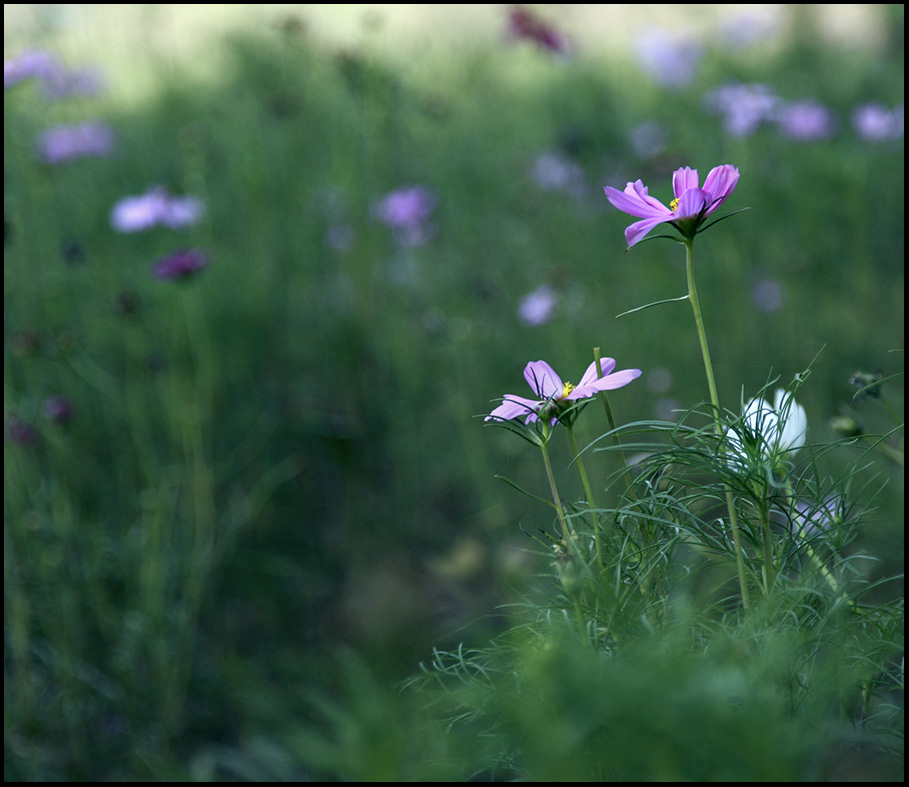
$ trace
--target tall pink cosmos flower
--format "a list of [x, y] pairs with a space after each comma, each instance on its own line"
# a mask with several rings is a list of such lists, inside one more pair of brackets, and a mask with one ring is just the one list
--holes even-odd
[[540, 416], [551, 418], [550, 424], [554, 425], [558, 419], [558, 415], [573, 402], [593, 397], [599, 392], [624, 387], [642, 374], [641, 370], [629, 369], [613, 373], [617, 362], [611, 358], [601, 358], [601, 366], [603, 375], [599, 378], [595, 362], [590, 364], [578, 384], [565, 383], [547, 362], [541, 360], [528, 363], [524, 371], [524, 377], [538, 399], [531, 399], [507, 393], [503, 398], [503, 403], [493, 410], [484, 420], [509, 420], [525, 416], [525, 424], [536, 422]]
[[694, 237], [706, 217], [718, 209], [734, 190], [740, 177], [739, 169], [731, 165], [721, 165], [710, 170], [701, 188], [697, 170], [686, 167], [676, 170], [673, 175], [673, 186], [674, 198], [668, 207], [648, 194], [648, 189], [640, 179], [628, 183], [623, 191], [607, 186], [604, 190], [609, 201], [620, 210], [643, 220], [630, 224], [624, 232], [629, 247], [633, 246], [644, 238], [653, 228], [662, 223], [670, 223], [685, 237], [690, 240]]

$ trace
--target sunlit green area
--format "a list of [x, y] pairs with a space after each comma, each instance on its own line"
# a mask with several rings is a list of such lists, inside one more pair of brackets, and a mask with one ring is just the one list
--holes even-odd
[[[590, 695], [624, 695], [646, 737], [610, 738], [608, 757], [622, 758], [628, 779], [736, 780], [733, 765], [711, 768], [694, 756], [683, 729], [694, 708], [705, 708], [702, 728], [719, 737], [730, 727], [756, 744], [739, 759], [754, 780], [902, 779], [900, 754], [855, 746], [818, 754], [824, 730], [804, 729], [797, 743], [766, 720], [798, 713], [758, 685], [766, 674], [745, 662], [736, 642], [718, 640], [717, 672], [749, 711], [727, 720], [724, 689], [704, 699], [705, 669], [669, 637], [665, 653], [633, 650], [610, 671], [570, 648], [526, 655], [527, 690], [487, 708], [531, 755], [493, 763], [482, 727], [458, 736], [417, 695], [399, 688], [439, 651], [479, 648], [507, 630], [515, 608], [533, 589], [552, 590], [549, 562], [527, 533], [554, 532], [540, 458], [526, 443], [482, 420], [506, 393], [529, 395], [521, 373], [529, 360], [546, 359], [566, 375], [579, 375], [599, 352], [644, 374], [610, 398], [619, 423], [676, 417], [708, 396], [690, 309], [683, 301], [634, 310], [686, 294], [684, 248], [660, 239], [627, 250], [623, 230], [633, 219], [611, 207], [602, 190], [639, 179], [668, 204], [673, 170], [734, 164], [742, 175], [727, 212], [748, 208], [698, 237], [697, 275], [721, 403], [732, 412], [767, 384], [804, 377], [798, 396], [808, 415], [810, 445], [840, 440], [848, 418], [854, 445], [817, 453], [818, 475], [855, 474], [856, 505], [869, 512], [851, 550], [869, 554], [865, 582], [901, 574], [903, 561], [902, 421], [904, 208], [902, 5], [880, 5], [851, 21], [852, 39], [817, 6], [787, 5], [776, 27], [741, 21], [734, 43], [715, 6], [694, 6], [691, 19], [633, 16], [628, 6], [588, 6], [590, 19], [556, 5], [535, 7], [572, 41], [562, 53], [507, 35], [508, 6], [487, 5], [461, 19], [452, 6], [195, 6], [7, 5], [5, 59], [48, 50], [69, 68], [99, 66], [100, 91], [50, 96], [36, 77], [23, 78], [5, 89], [4, 636], [5, 776], [8, 780], [457, 780], [533, 774], [536, 780], [584, 780], [594, 769], [589, 748], [565, 764], [584, 732]], [[706, 96], [729, 83], [766, 86], [783, 106], [809, 100], [825, 108], [827, 125], [800, 136], [769, 116], [746, 133], [733, 134]], [[205, 205], [200, 221], [122, 232], [111, 225], [116, 204], [157, 186]], [[645, 66], [634, 42], [646, 24], [672, 32], [691, 29], [699, 55], [689, 80], [667, 82]], [[51, 128], [88, 122], [109, 126], [114, 142], [106, 153], [50, 161], [38, 141]], [[382, 220], [382, 200], [392, 191], [418, 186], [433, 198], [418, 239], [403, 236]], [[154, 266], [177, 250], [198, 250], [208, 264], [183, 280], [154, 275]], [[893, 128], [874, 137], [855, 125], [856, 110], [871, 103], [894, 113]], [[664, 707], [674, 749], [655, 765], [638, 750], [666, 734], [646, 711]], [[616, 457], [590, 451], [587, 469], [602, 490]], [[520, 312], [524, 299], [542, 287], [553, 308], [541, 319]], [[582, 446], [608, 431], [606, 419], [590, 417], [577, 425]], [[786, 661], [787, 632], [770, 638], [767, 673]], [[573, 459], [567, 443], [553, 443], [553, 462], [564, 471]], [[869, 379], [883, 380], [884, 399], [855, 395]], [[901, 597], [899, 582], [878, 588], [881, 602]], [[583, 494], [573, 475], [562, 494]]]

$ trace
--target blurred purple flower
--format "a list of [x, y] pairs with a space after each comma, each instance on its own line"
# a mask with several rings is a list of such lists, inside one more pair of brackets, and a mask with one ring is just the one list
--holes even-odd
[[869, 142], [883, 142], [902, 138], [904, 134], [904, 108], [902, 104], [897, 105], [892, 111], [887, 109], [882, 103], [870, 102], [856, 108], [852, 116], [852, 124], [855, 131], [860, 138]]
[[209, 264], [209, 258], [205, 251], [198, 249], [194, 250], [178, 250], [160, 259], [154, 264], [152, 272], [155, 277], [162, 280], [181, 280], [191, 277]]
[[41, 76], [46, 96], [54, 101], [69, 96], [80, 95], [87, 96], [100, 94], [104, 86], [103, 74], [99, 68], [94, 66], [86, 66], [75, 68], [67, 68], [55, 63], [53, 68]]
[[719, 28], [720, 39], [726, 44], [729, 49], [736, 52], [760, 42], [778, 32], [781, 24], [778, 11], [769, 6], [752, 6], [729, 17], [720, 23]]
[[509, 16], [507, 32], [509, 36], [519, 40], [523, 39], [531, 41], [544, 49], [560, 54], [567, 54], [570, 48], [566, 37], [538, 16], [531, 10], [519, 5], [512, 5], [509, 10]]
[[59, 164], [71, 159], [87, 156], [107, 157], [111, 154], [114, 143], [114, 132], [109, 126], [96, 122], [88, 122], [70, 126], [59, 126], [42, 132], [38, 137], [37, 145], [40, 158], [48, 164]]
[[436, 196], [427, 188], [420, 186], [411, 186], [392, 191], [383, 198], [377, 206], [375, 211], [377, 218], [394, 231], [399, 242], [406, 246], [414, 246], [423, 244], [431, 237], [434, 230], [429, 218], [437, 204]]
[[651, 29], [638, 36], [636, 47], [639, 61], [644, 71], [663, 87], [678, 89], [686, 87], [693, 81], [700, 63], [702, 52], [698, 42], [686, 35], [678, 35], [663, 29]]
[[552, 317], [558, 304], [558, 297], [555, 291], [548, 285], [544, 284], [523, 297], [520, 301], [518, 307], [518, 316], [521, 322], [529, 326], [538, 326], [547, 323]]
[[579, 197], [584, 191], [584, 171], [578, 164], [557, 153], [544, 153], [537, 157], [533, 166], [532, 176], [537, 184], [544, 190], [565, 192]]
[[204, 213], [204, 205], [199, 198], [188, 196], [170, 196], [165, 188], [153, 185], [144, 195], [126, 197], [115, 204], [110, 215], [110, 222], [114, 229], [123, 233], [143, 231], [156, 226], [163, 226], [173, 229], [179, 229], [197, 223]]
[[100, 92], [102, 85], [102, 77], [99, 68], [90, 66], [86, 67], [69, 68], [61, 64], [55, 55], [49, 52], [40, 50], [25, 52], [17, 57], [4, 61], [4, 86], [6, 90], [21, 81], [31, 78], [39, 80], [48, 98], [55, 100], [71, 95], [92, 95]]
[[590, 364], [578, 384], [564, 383], [549, 364], [542, 360], [528, 363], [524, 371], [524, 377], [536, 396], [536, 400], [510, 394], [503, 396], [503, 403], [492, 411], [484, 420], [509, 420], [525, 416], [525, 424], [537, 422], [539, 417], [550, 418], [551, 426], [557, 422], [559, 414], [573, 402], [595, 396], [600, 391], [613, 390], [625, 386], [641, 375], [641, 370], [632, 369], [613, 372], [617, 362], [611, 358], [601, 358], [602, 376], [598, 376], [595, 362]]
[[773, 116], [784, 136], [797, 141], [809, 141], [829, 138], [836, 131], [836, 122], [830, 110], [814, 100], [802, 100], [786, 103], [776, 109]]
[[799, 500], [795, 502], [793, 516], [793, 526], [796, 534], [805, 537], [811, 537], [823, 534], [831, 529], [835, 525], [843, 521], [844, 517], [844, 501], [840, 496], [832, 495], [819, 504]]
[[731, 165], [722, 165], [712, 169], [706, 177], [703, 187], [699, 187], [698, 171], [687, 167], [676, 170], [673, 175], [673, 189], [675, 198], [668, 207], [650, 195], [640, 179], [634, 182], [628, 182], [623, 192], [608, 186], [604, 190], [609, 201], [622, 212], [643, 219], [628, 226], [625, 231], [625, 238], [630, 248], [641, 240], [655, 227], [662, 223], [670, 223], [687, 238], [693, 238], [703, 221], [722, 205], [735, 188], [739, 179], [739, 170]]
[[7, 427], [9, 439], [13, 442], [23, 446], [28, 446], [33, 444], [37, 441], [39, 436], [37, 430], [18, 416], [14, 414], [9, 414], [7, 420]]
[[47, 419], [59, 425], [64, 425], [70, 421], [73, 415], [73, 408], [72, 401], [66, 396], [59, 394], [54, 394], [46, 397], [42, 402], [42, 412]]
[[17, 57], [4, 60], [4, 90], [8, 89], [19, 82], [31, 78], [37, 78], [41, 79], [58, 67], [54, 56], [46, 51], [26, 51]]
[[722, 116], [724, 129], [731, 136], [742, 138], [752, 135], [762, 122], [771, 118], [780, 101], [766, 84], [752, 84], [728, 83], [706, 94], [704, 98], [704, 104], [708, 111]]

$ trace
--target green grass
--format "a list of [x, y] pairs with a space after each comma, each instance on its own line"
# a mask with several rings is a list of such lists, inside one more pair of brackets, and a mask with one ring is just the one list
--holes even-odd
[[[5, 767], [7, 779], [203, 778], [224, 768], [240, 778], [309, 778], [326, 772], [369, 779], [370, 764], [352, 765], [303, 739], [276, 752], [271, 733], [312, 717], [312, 694], [338, 696], [346, 673], [333, 667], [335, 647], [351, 646], [376, 674], [351, 688], [380, 733], [394, 704], [387, 683], [412, 673], [434, 648], [481, 642], [504, 629], [500, 611], [540, 568], [522, 531], [549, 526], [546, 512], [493, 477], [503, 474], [527, 488], [545, 489], [537, 456], [502, 430], [484, 429], [480, 418], [504, 392], [522, 393], [525, 363], [542, 357], [572, 375], [591, 362], [593, 346], [645, 377], [611, 399], [621, 423], [653, 418], [664, 395], [686, 409], [708, 397], [688, 305], [669, 304], [615, 319], [623, 311], [685, 293], [683, 248], [657, 240], [623, 254], [626, 217], [609, 207], [601, 188], [640, 178], [667, 201], [673, 169], [733, 163], [743, 174], [729, 207], [751, 207], [698, 240], [698, 280], [722, 403], [732, 411], [776, 375], [785, 383], [812, 366], [798, 399], [809, 413], [809, 442], [834, 440], [830, 417], [854, 413], [872, 434], [893, 428], [875, 400], [853, 403], [852, 373], [882, 369], [888, 400], [902, 408], [904, 160], [902, 142], [873, 146], [854, 137], [848, 114], [862, 100], [903, 101], [902, 39], [895, 29], [881, 50], [836, 51], [809, 35], [759, 61], [713, 50], [695, 84], [676, 94], [657, 89], [628, 62], [599, 52], [556, 63], [531, 47], [476, 43], [453, 55], [397, 62], [367, 45], [330, 46], [287, 24], [264, 33], [212, 38], [187, 72], [146, 43], [109, 97], [46, 102], [33, 84], [19, 84], [5, 94], [5, 407], [41, 431], [34, 446], [5, 442]], [[838, 113], [842, 126], [831, 140], [796, 144], [767, 127], [746, 140], [730, 140], [702, 106], [702, 94], [729, 77], [772, 85], [787, 98], [815, 97]], [[206, 200], [207, 218], [193, 229], [117, 235], [107, 221], [113, 203], [156, 182]], [[877, 510], [856, 543], [880, 560], [869, 580], [902, 571], [902, 467], [883, 464], [866, 472]], [[51, 167], [34, 160], [34, 136], [51, 124], [101, 117], [117, 130], [117, 155]], [[436, 236], [424, 246], [402, 251], [372, 211], [388, 190], [419, 183], [437, 193]], [[584, 198], [541, 189], [529, 175], [536, 155], [557, 150], [583, 167]], [[208, 248], [212, 265], [188, 283], [159, 282], [149, 275], [151, 262], [179, 246]], [[518, 299], [544, 281], [558, 288], [563, 303], [551, 323], [528, 329], [515, 318]], [[658, 156], [642, 160], [629, 143], [629, 129], [652, 119], [664, 125], [668, 143]], [[761, 277], [779, 280], [787, 295], [779, 312], [756, 310], [750, 293]], [[62, 429], [42, 419], [41, 401], [56, 392], [72, 399], [75, 417]], [[372, 775], [414, 774], [391, 741]], [[353, 245], [343, 253], [327, 245], [326, 232], [339, 221], [352, 228]], [[822, 473], [836, 476], [859, 455], [860, 448], [822, 457]], [[668, 393], [651, 391], [645, 376], [661, 367], [673, 375]], [[582, 446], [607, 429], [603, 423], [578, 427]], [[609, 457], [593, 455], [589, 471], [604, 478]], [[553, 461], [563, 469], [572, 457], [558, 444]], [[400, 711], [419, 729], [422, 716], [408, 705]], [[363, 747], [352, 731], [347, 752]]]

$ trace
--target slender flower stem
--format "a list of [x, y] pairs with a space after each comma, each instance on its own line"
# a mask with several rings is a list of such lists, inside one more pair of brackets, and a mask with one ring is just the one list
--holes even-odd
[[[713, 408], [717, 435], [722, 436], [722, 427], [720, 421], [720, 409], [714, 374], [693, 272], [693, 239], [687, 239], [685, 243], [686, 249], [686, 271], [688, 287], [688, 295], [693, 311], [707, 377], [708, 387]], [[750, 606], [750, 602], [745, 571], [744, 556], [735, 508], [731, 489], [727, 485], [725, 495], [733, 539], [743, 607], [747, 610]]]
[[762, 536], [763, 559], [764, 563], [763, 570], [764, 588], [766, 597], [770, 596], [775, 579], [775, 568], [773, 563], [772, 540], [765, 496], [759, 507], [759, 515], [761, 524]]
[[579, 452], [572, 425], [566, 424], [569, 439], [584, 489], [589, 509], [594, 520], [594, 541], [598, 572], [603, 570], [603, 562], [601, 542], [598, 523], [599, 518], [587, 474]]
[[576, 550], [576, 548], [570, 534], [553, 473], [548, 452], [547, 440], [544, 439], [540, 446], [549, 483], [553, 500], [566, 544], [566, 550]]

